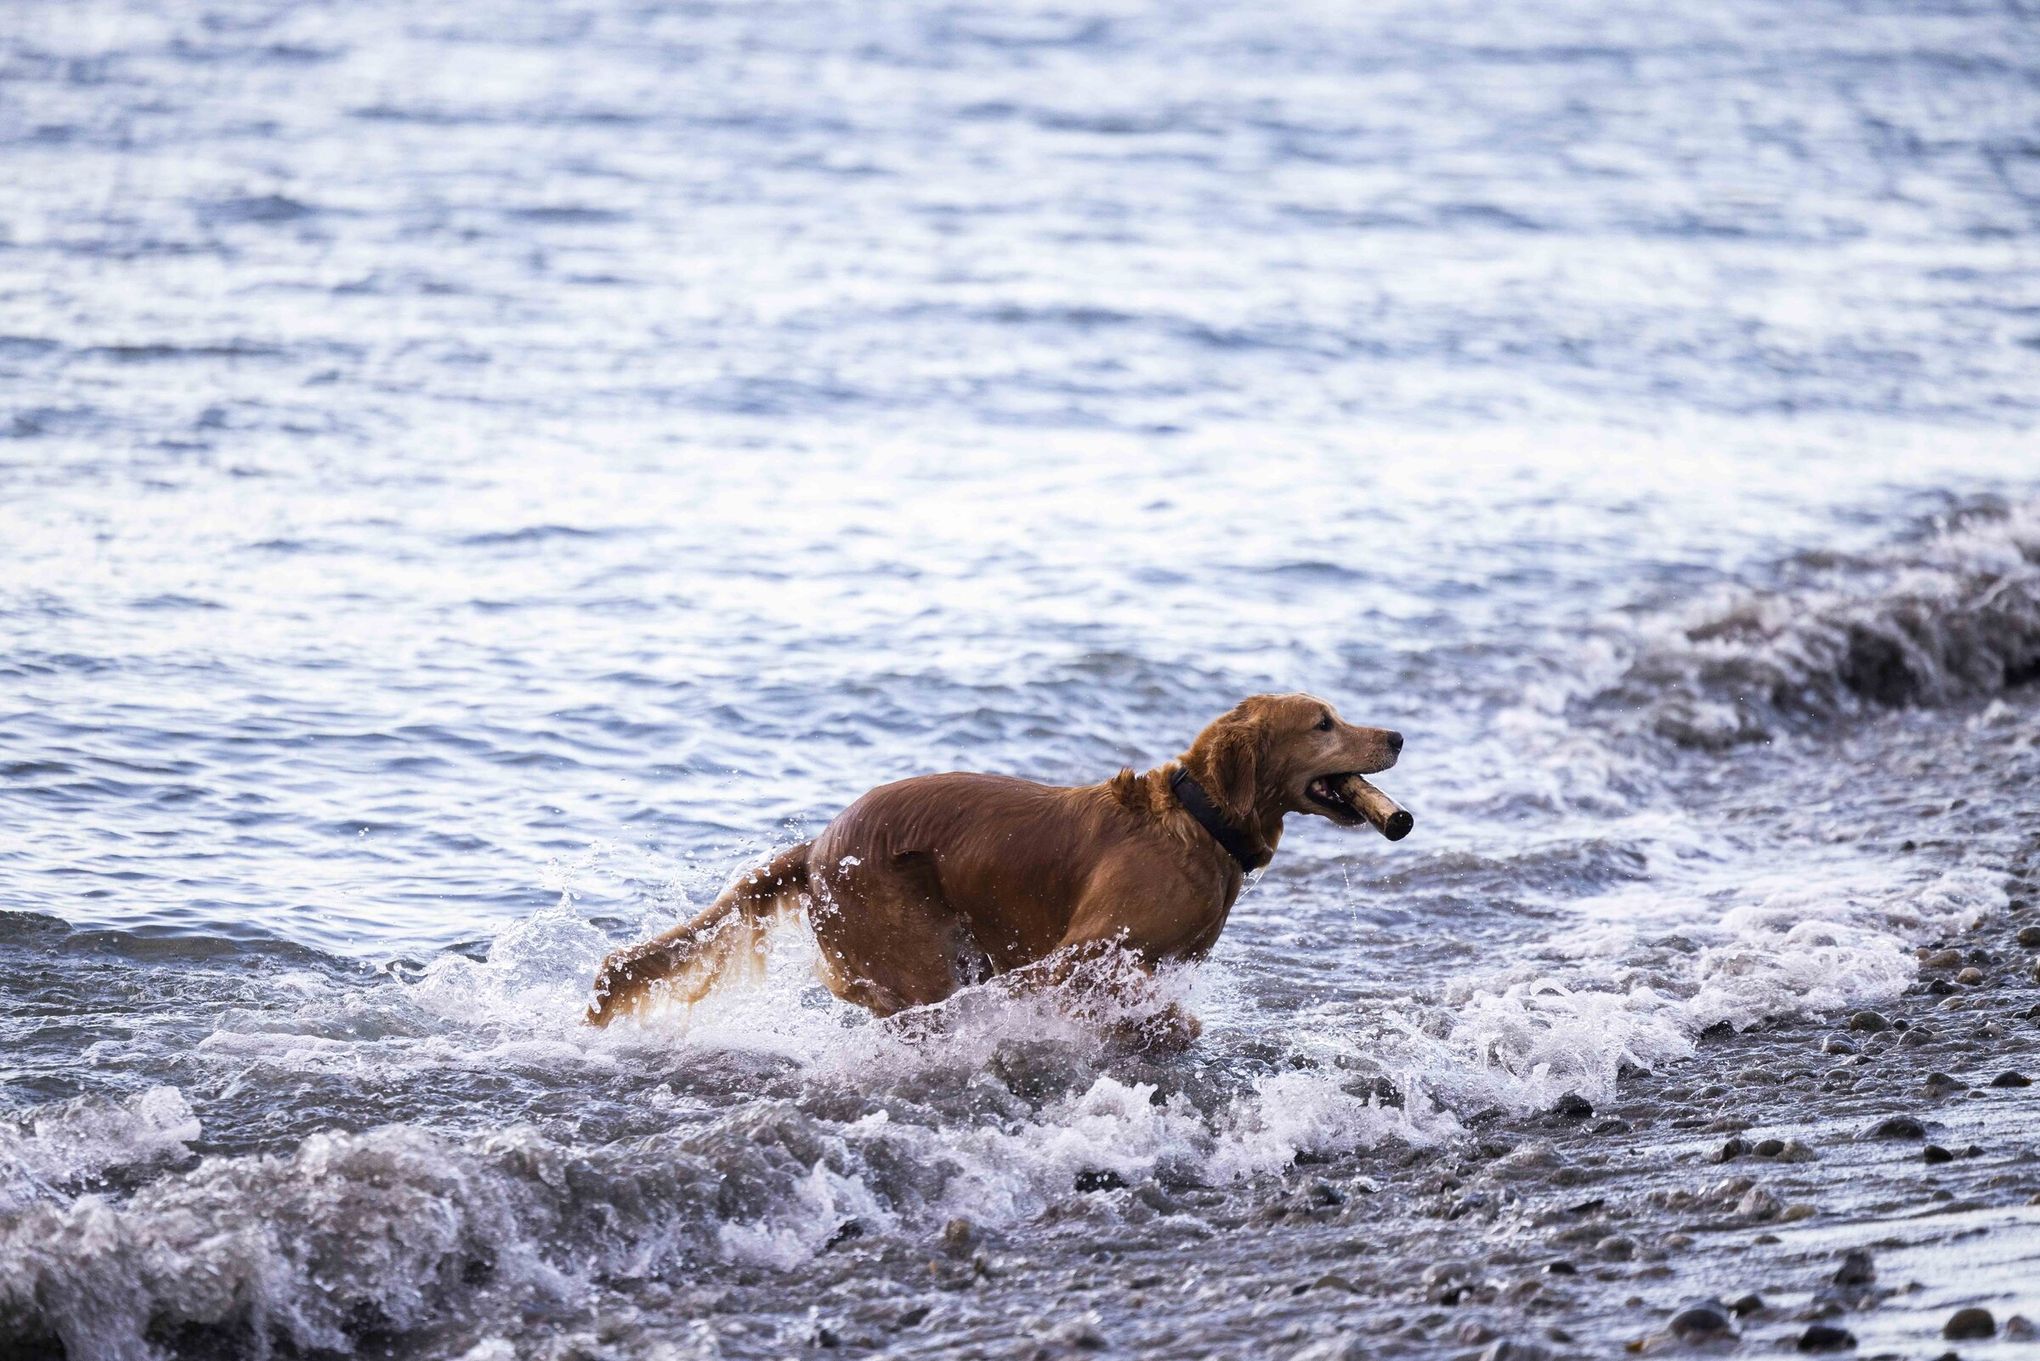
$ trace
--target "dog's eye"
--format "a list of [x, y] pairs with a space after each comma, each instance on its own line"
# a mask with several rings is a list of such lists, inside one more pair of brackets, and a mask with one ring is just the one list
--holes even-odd
[[1333, 727], [1334, 723], [1332, 718], [1329, 714], [1325, 714], [1320, 719], [1315, 726], [1318, 731], [1330, 731]]

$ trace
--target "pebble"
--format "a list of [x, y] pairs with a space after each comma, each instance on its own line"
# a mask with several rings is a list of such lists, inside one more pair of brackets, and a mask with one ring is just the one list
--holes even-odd
[[1960, 952], [1954, 949], [1942, 949], [1940, 950], [1922, 950], [1920, 957], [1920, 968], [1936, 970], [1961, 968], [1962, 963]]
[[1576, 1093], [1568, 1093], [1558, 1101], [1552, 1112], [1559, 1118], [1572, 1120], [1589, 1118], [1594, 1112], [1594, 1108], [1587, 1100]]
[[1925, 1094], [1931, 1096], [1941, 1096], [1963, 1088], [1963, 1084], [1947, 1074], [1938, 1072], [1931, 1072], [1925, 1080], [1924, 1089]]
[[1751, 1219], [1768, 1219], [1776, 1217], [1784, 1208], [1783, 1203], [1777, 1196], [1764, 1187], [1755, 1187], [1748, 1191], [1736, 1206], [1736, 1214]]
[[1073, 1182], [1074, 1189], [1079, 1192], [1089, 1192], [1122, 1189], [1128, 1184], [1118, 1172], [1109, 1169], [1095, 1170], [1088, 1169], [1076, 1172]]
[[1060, 1331], [1059, 1338], [1068, 1348], [1081, 1351], [1102, 1351], [1108, 1349], [1109, 1344], [1103, 1335], [1094, 1327], [1086, 1322], [1078, 1321], [1067, 1326]]
[[1802, 1333], [1797, 1342], [1798, 1349], [1803, 1352], [1820, 1352], [1853, 1349], [1857, 1344], [1855, 1336], [1845, 1329], [1825, 1324], [1813, 1324]]
[[1848, 1251], [1832, 1279], [1835, 1284], [1847, 1287], [1860, 1287], [1874, 1283], [1876, 1276], [1873, 1260], [1868, 1252], [1859, 1249]]
[[1953, 1161], [1954, 1155], [1947, 1149], [1939, 1145], [1929, 1144], [1923, 1149], [1922, 1156], [1924, 1162], [1928, 1164], [1941, 1164]]
[[2032, 1085], [2032, 1079], [2016, 1071], [2008, 1070], [1992, 1079], [1990, 1086], [1997, 1088], [2024, 1088]]
[[1821, 1048], [1823, 1053], [1842, 1055], [1852, 1055], [1860, 1052], [1856, 1044], [1838, 1035], [1831, 1035], [1824, 1040]]
[[2040, 949], [2040, 925], [2030, 925], [2021, 928], [2017, 934], [2017, 942], [2021, 947]]
[[1545, 1361], [1552, 1355], [1548, 1350], [1535, 1344], [1519, 1342], [1508, 1339], [1494, 1341], [1481, 1355], [1481, 1361]]
[[1633, 1259], [1636, 1253], [1637, 1245], [1633, 1239], [1620, 1235], [1609, 1235], [1596, 1243], [1596, 1252], [1606, 1260], [1617, 1261], [1624, 1261]]
[[2040, 1327], [2024, 1316], [2015, 1314], [2007, 1319], [2001, 1331], [2006, 1339], [2026, 1341], [2040, 1339]]
[[1689, 1340], [1718, 1337], [1733, 1330], [1727, 1313], [1722, 1306], [1709, 1301], [1690, 1306], [1673, 1316], [1669, 1324], [1670, 1331], [1681, 1338]]
[[1767, 1307], [1760, 1295], [1749, 1293], [1732, 1302], [1729, 1307], [1734, 1314], [1739, 1318], [1761, 1311]]
[[1902, 1046], [1918, 1047], [1931, 1044], [1937, 1036], [1933, 1030], [1923, 1025], [1912, 1029], [1905, 1034], [1901, 1041]]
[[1942, 1328], [1943, 1336], [1951, 1340], [1974, 1340], [1992, 1337], [1997, 1331], [1995, 1317], [1986, 1309], [1968, 1306], [1953, 1313]]
[[1851, 1031], [1866, 1032], [1880, 1032], [1890, 1029], [1890, 1022], [1880, 1013], [1870, 1010], [1856, 1012], [1849, 1020], [1848, 1027]]
[[1900, 1115], [1887, 1118], [1874, 1127], [1870, 1136], [1875, 1138], [1908, 1140], [1924, 1139], [1926, 1132], [1922, 1122], [1910, 1116]]
[[1956, 983], [1973, 986], [1983, 983], [1985, 977], [1981, 970], [1972, 966], [1963, 969], [1956, 975]]
[[1756, 1143], [1752, 1151], [1757, 1157], [1774, 1158], [1784, 1151], [1785, 1145], [1783, 1141], [1774, 1137], [1764, 1139]]

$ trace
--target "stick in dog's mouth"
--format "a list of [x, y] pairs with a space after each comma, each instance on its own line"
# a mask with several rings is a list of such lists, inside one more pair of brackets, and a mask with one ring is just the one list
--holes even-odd
[[1379, 830], [1383, 836], [1392, 841], [1397, 841], [1408, 835], [1414, 824], [1414, 817], [1391, 798], [1357, 774], [1348, 774], [1336, 778], [1332, 785], [1338, 798]]

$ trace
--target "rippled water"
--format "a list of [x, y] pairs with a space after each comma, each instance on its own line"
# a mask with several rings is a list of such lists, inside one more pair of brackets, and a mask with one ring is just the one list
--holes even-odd
[[[2030, 791], [1992, 773], [2034, 741], [2040, 650], [2040, 42], [2020, 5], [1657, 5], [1117, 6], [486, 4], [439, 10], [369, 3], [17, 6], [0, 46], [0, 1029], [0, 1344], [89, 1358], [333, 1348], [422, 1356], [537, 1354], [778, 1355], [816, 1340], [1007, 1355], [996, 1289], [894, 1338], [845, 1331], [846, 1300], [906, 1308], [931, 1286], [922, 1247], [955, 1219], [1072, 1266], [1122, 1233], [1198, 1258], [1259, 1251], [1247, 1224], [1295, 1160], [1456, 1139], [1470, 1119], [1605, 1092], [1623, 1067], [1677, 1065], [1703, 1029], [1875, 1000], [1911, 980], [1913, 941], [2003, 902], [1995, 869], [2031, 827]], [[888, 778], [960, 767], [1079, 783], [1165, 760], [1243, 693], [1306, 688], [1410, 737], [1388, 787], [1419, 815], [1408, 842], [1297, 826], [1187, 994], [1206, 1022], [1198, 1050], [1168, 1062], [1118, 1053], [1054, 1009], [962, 996], [935, 1040], [878, 1027], [821, 994], [791, 938], [762, 985], [644, 1029], [586, 1032], [579, 1001], [604, 950], [686, 915], [732, 874]], [[1183, 1356], [1247, 1344], [1196, 1305], [1099, 1325]], [[1892, 828], [1961, 799], [1961, 830], [1898, 853]], [[818, 1301], [801, 1284], [845, 1252], [861, 1264]]]

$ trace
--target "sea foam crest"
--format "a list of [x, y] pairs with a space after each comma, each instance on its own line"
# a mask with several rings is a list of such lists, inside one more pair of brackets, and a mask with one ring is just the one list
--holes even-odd
[[1591, 708], [1639, 717], [1647, 728], [1682, 745], [1711, 748], [1764, 739], [1791, 726], [1859, 713], [1867, 708], [1941, 704], [1983, 697], [2040, 679], [2040, 502], [2015, 507], [1993, 504], [1967, 510], [1920, 537], [1859, 558], [1825, 555], [1795, 564], [1783, 589], [1734, 592], [1649, 635], [1619, 680], [1593, 698]]
[[114, 1172], [180, 1161], [189, 1155], [188, 1144], [200, 1137], [200, 1123], [181, 1093], [172, 1086], [157, 1086], [126, 1100], [86, 1097], [39, 1107], [21, 1124], [11, 1128], [0, 1124], [0, 1218], [21, 1211], [35, 1201], [61, 1196]]

